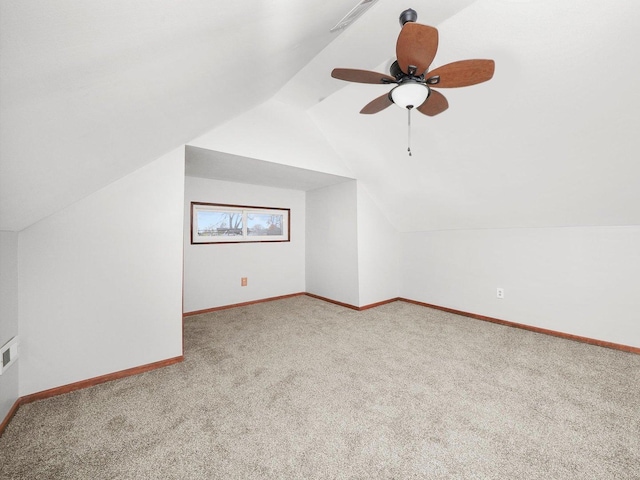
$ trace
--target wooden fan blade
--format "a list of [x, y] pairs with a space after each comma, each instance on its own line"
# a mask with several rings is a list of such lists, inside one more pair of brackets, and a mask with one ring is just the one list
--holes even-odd
[[375, 84], [396, 83], [396, 79], [388, 75], [370, 71], [354, 69], [336, 68], [330, 73], [332, 77], [341, 80], [360, 83]]
[[433, 116], [437, 115], [441, 113], [447, 109], [449, 105], [447, 99], [441, 94], [435, 90], [431, 90], [430, 94], [426, 101], [416, 109], [420, 112], [424, 114], [429, 116]]
[[[420, 76], [429, 68], [436, 54], [438, 46], [438, 32], [436, 28], [412, 22], [408, 22], [403, 26], [398, 38], [396, 48], [396, 54], [398, 63], [401, 69], [405, 73]], [[416, 67], [415, 73], [410, 72], [408, 67], [412, 65]]]
[[372, 114], [377, 113], [381, 111], [394, 103], [391, 100], [388, 93], [386, 93], [378, 97], [366, 105], [360, 112], [362, 114]]
[[493, 60], [476, 59], [472, 60], [464, 60], [451, 63], [437, 68], [430, 72], [426, 76], [428, 82], [438, 75], [440, 80], [432, 85], [438, 88], [451, 88], [469, 86], [484, 82], [490, 80], [493, 76], [495, 68], [495, 63]]

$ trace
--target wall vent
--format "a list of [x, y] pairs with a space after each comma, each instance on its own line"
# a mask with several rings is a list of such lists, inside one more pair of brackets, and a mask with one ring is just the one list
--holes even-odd
[[0, 348], [0, 376], [8, 368], [14, 363], [18, 356], [18, 337], [14, 337]]
[[361, 0], [355, 7], [332, 28], [329, 30], [332, 32], [346, 28], [348, 26], [367, 11], [378, 0]]

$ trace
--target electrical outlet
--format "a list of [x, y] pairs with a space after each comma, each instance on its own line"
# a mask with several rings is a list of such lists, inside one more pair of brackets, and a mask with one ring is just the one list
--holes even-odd
[[241, 280], [241, 286], [247, 286], [247, 277], [242, 277]]
[[503, 299], [504, 297], [504, 289], [502, 288], [497, 288], [497, 298], [499, 299]]

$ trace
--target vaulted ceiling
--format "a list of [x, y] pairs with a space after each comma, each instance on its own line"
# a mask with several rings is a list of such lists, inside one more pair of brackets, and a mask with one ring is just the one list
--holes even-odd
[[[345, 31], [330, 34], [329, 29], [356, 4], [356, 0], [247, 0], [241, 4], [219, 0], [85, 1], [3, 0], [0, 4], [0, 230], [20, 230], [175, 149], [207, 133], [212, 147], [232, 155], [283, 163], [357, 179], [399, 230], [640, 224], [640, 94], [635, 83], [640, 74], [640, 3], [634, 0], [561, 2], [548, 0], [417, 0], [407, 4], [381, 0]], [[410, 7], [418, 11], [418, 22], [437, 26], [441, 43], [433, 66], [467, 58], [495, 58], [496, 76], [486, 84], [444, 91], [451, 108], [435, 118], [413, 115], [411, 130], [412, 157], [407, 156], [407, 113], [393, 106], [371, 117], [357, 114], [362, 107], [389, 87], [346, 83], [330, 78], [333, 66], [386, 71], [394, 56], [400, 11]], [[293, 139], [296, 127], [306, 133]], [[270, 139], [253, 144], [251, 138]]]

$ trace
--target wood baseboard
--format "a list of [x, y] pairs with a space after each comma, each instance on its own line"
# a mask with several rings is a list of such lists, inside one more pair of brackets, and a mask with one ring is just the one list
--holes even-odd
[[330, 303], [338, 305], [347, 308], [358, 311], [363, 311], [400, 300], [400, 298], [393, 298], [379, 302], [359, 307], [357, 306], [341, 302], [314, 294], [309, 293], [305, 293], [305, 295], [314, 298]]
[[20, 406], [25, 404], [82, 389], [87, 388], [103, 383], [143, 373], [160, 368], [175, 364], [183, 361], [184, 355], [179, 356], [127, 369], [96, 377], [49, 389], [31, 394], [18, 398], [0, 426], [0, 436], [2, 434]]
[[401, 301], [460, 315], [470, 318], [522, 329], [534, 332], [589, 344], [636, 354], [640, 354], [640, 348], [580, 336], [509, 321], [463, 311], [459, 310], [400, 297], [393, 298], [372, 304], [359, 307], [354, 305], [349, 304], [311, 293], [304, 292], [300, 293], [269, 298], [248, 302], [218, 307], [192, 312], [187, 312], [183, 314], [184, 317], [194, 315], [259, 303], [287, 298], [302, 295], [304, 295], [347, 308], [358, 311], [363, 311], [397, 301]]
[[475, 319], [526, 330], [534, 332], [548, 335], [589, 344], [636, 354], [640, 354], [640, 348], [590, 338], [552, 330], [495, 318], [431, 304], [403, 298], [400, 298], [399, 300], [421, 306], [435, 309]]
[[71, 392], [77, 390], [91, 387], [102, 383], [143, 373], [160, 368], [178, 363], [184, 360], [184, 355], [179, 356], [123, 370], [100, 376], [49, 389], [24, 396], [20, 400], [21, 405], [35, 401]]
[[305, 293], [305, 295], [310, 297], [330, 303], [347, 308], [354, 310], [359, 310], [359, 307], [349, 304], [341, 302], [314, 294], [309, 293]]
[[5, 429], [17, 411], [20, 405], [21, 405], [19, 397], [14, 403], [13, 405], [0, 425], [0, 435], [1, 437]]
[[209, 313], [222, 310], [251, 305], [267, 302], [289, 298], [304, 295], [306, 294], [303, 291], [298, 293], [290, 294], [279, 296], [272, 297], [251, 301], [209, 308], [207, 309], [192, 311], [183, 313], [183, 318], [186, 317]]
[[366, 310], [384, 305], [395, 302], [401, 300], [399, 299], [401, 298], [398, 297], [394, 298], [367, 305], [360, 307], [359, 308], [360, 311]]
[[358, 311], [362, 311], [400, 300], [400, 298], [394, 298], [361, 307], [341, 302], [328, 298], [306, 292], [297, 293], [267, 298], [252, 301], [215, 307], [201, 310], [186, 312], [183, 313], [183, 318], [191, 316], [209, 313], [222, 310], [251, 305], [278, 300], [304, 295], [347, 308]]

